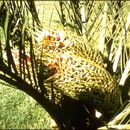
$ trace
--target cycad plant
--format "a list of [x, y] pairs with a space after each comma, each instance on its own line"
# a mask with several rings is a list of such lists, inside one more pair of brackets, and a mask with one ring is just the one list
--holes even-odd
[[[108, 63], [114, 63], [115, 65], [117, 55], [115, 52], [117, 51], [118, 45], [122, 47], [127, 47], [123, 43], [127, 42], [125, 39], [128, 34], [128, 27], [129, 19], [127, 20], [128, 13], [127, 9], [129, 2], [114, 2], [110, 1], [106, 2], [103, 1], [99, 2], [89, 1], [85, 2], [77, 1], [60, 1], [60, 7], [56, 4], [55, 6], [60, 16], [64, 31], [53, 29], [51, 25], [48, 29], [43, 29], [41, 21], [40, 21], [37, 7], [34, 1], [2, 1], [0, 8], [1, 17], [0, 22], [1, 39], [0, 46], [0, 79], [5, 81], [14, 86], [18, 89], [23, 91], [36, 100], [50, 115], [56, 122], [60, 129], [95, 129], [103, 124], [103, 122], [108, 121], [116, 112], [121, 105], [120, 101], [121, 91], [119, 88], [118, 82], [115, 77], [120, 80], [122, 72], [120, 69], [122, 66], [122, 59], [119, 67], [119, 72], [114, 76], [110, 71], [111, 69]], [[95, 118], [95, 110], [99, 110], [102, 114], [101, 118]], [[78, 34], [76, 35], [72, 34], [74, 30]], [[52, 10], [51, 19], [54, 13]], [[71, 32], [67, 29], [71, 27]]]

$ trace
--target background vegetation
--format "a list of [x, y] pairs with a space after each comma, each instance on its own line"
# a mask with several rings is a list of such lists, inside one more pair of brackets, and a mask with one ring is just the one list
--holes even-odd
[[26, 94], [18, 90], [11, 88], [8, 86], [4, 84], [0, 84], [0, 121], [0, 129], [49, 129], [50, 127], [50, 117], [48, 113], [33, 99]]

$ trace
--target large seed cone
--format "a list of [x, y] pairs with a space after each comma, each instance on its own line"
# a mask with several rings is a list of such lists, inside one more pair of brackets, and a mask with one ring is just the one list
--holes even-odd
[[[59, 91], [59, 92], [64, 94], [74, 99], [82, 101], [96, 109], [101, 112], [105, 115], [110, 115], [116, 112], [118, 109], [120, 105], [120, 91], [117, 83], [115, 79], [111, 76], [109, 72], [106, 71], [102, 56], [100, 54], [97, 50], [87, 45], [86, 44], [86, 43], [79, 39], [74, 41], [71, 39], [69, 44], [65, 47], [61, 47], [53, 46], [53, 50], [52, 52], [52, 48], [46, 49], [44, 49], [44, 60], [46, 65], [47, 65], [49, 73], [54, 72], [50, 77], [46, 79], [46, 82], [53, 82], [53, 87]], [[68, 42], [67, 40], [64, 42]]]

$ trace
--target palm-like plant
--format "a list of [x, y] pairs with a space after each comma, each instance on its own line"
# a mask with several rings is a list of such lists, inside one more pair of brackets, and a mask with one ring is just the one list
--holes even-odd
[[[55, 48], [52, 43], [57, 43], [61, 47], [60, 51], [62, 56], [63, 51], [61, 51], [65, 41], [59, 42], [58, 38], [57, 40], [53, 40], [54, 37], [48, 35], [47, 39], [42, 37], [43, 44], [38, 43], [35, 39], [36, 32], [42, 29], [42, 28], [34, 1], [3, 1], [0, 7], [1, 18], [0, 25], [1, 36], [0, 49], [0, 79], [1, 79], [7, 82], [31, 96], [42, 105], [42, 107], [46, 109], [61, 129], [82, 129], [91, 128], [93, 123], [94, 129], [95, 129], [102, 124], [99, 119], [95, 118], [94, 112], [95, 110], [84, 103], [73, 99], [74, 95], [68, 95], [65, 89], [66, 93], [59, 91], [57, 87], [54, 86], [53, 77], [57, 70], [57, 62], [53, 63], [56, 55], [58, 54], [59, 48], [56, 48], [56, 52], [51, 53], [51, 49], [48, 51], [48, 46], [53, 49]], [[99, 49], [104, 57], [109, 58], [112, 63], [116, 61], [115, 56], [119, 41], [120, 41], [121, 45], [119, 44], [122, 48], [126, 41], [123, 39], [127, 32], [129, 20], [126, 20], [128, 14], [126, 10], [129, 2], [110, 2], [112, 1], [104, 2], [96, 2], [92, 1], [88, 2], [63, 1], [60, 2], [61, 10], [61, 22], [67, 28], [70, 24], [76, 30], [78, 35], [82, 35], [82, 32], [85, 32], [86, 41], [92, 43], [99, 43], [104, 47]], [[99, 65], [100, 71], [104, 65], [102, 57], [99, 51], [95, 55], [101, 60], [101, 64], [91, 56], [92, 49], [90, 49], [90, 53], [84, 53], [87, 45], [79, 43], [84, 39], [80, 38], [73, 37], [68, 39], [71, 41], [74, 41], [76, 51], [81, 55], [86, 55], [89, 60], [94, 64]], [[86, 24], [82, 24], [82, 15], [80, 12], [80, 10], [85, 7], [84, 12], [86, 14], [85, 23]], [[87, 118], [90, 122], [90, 125], [85, 123]], [[53, 29], [52, 34], [57, 34]], [[93, 46], [98, 46], [95, 44], [90, 44]], [[75, 114], [78, 110], [79, 115]], [[125, 24], [126, 24], [125, 30], [123, 29]], [[121, 77], [122, 72], [118, 74]], [[64, 86], [64, 80], [61, 84]], [[48, 59], [52, 60], [51, 64]], [[104, 68], [103, 72], [107, 73]], [[67, 52], [71, 52], [69, 48]], [[122, 68], [122, 64], [118, 65]], [[110, 78], [109, 74], [105, 74]], [[120, 40], [121, 36], [124, 37]], [[85, 6], [81, 6], [82, 3]], [[70, 15], [65, 15], [68, 13]], [[81, 45], [86, 45], [82, 47]], [[87, 63], [89, 61], [84, 61]], [[88, 73], [90, 72], [88, 68]], [[112, 56], [110, 55], [112, 52]], [[62, 89], [64, 92], [64, 88]]]

